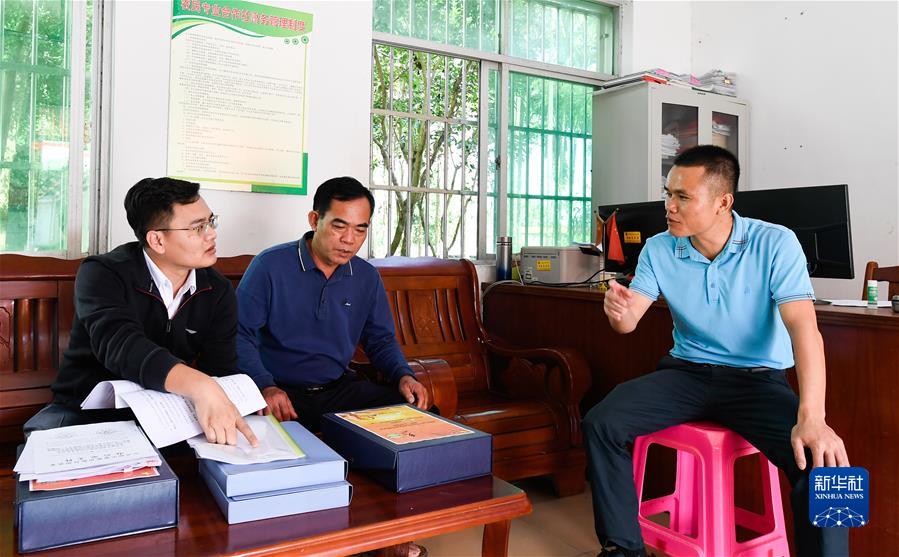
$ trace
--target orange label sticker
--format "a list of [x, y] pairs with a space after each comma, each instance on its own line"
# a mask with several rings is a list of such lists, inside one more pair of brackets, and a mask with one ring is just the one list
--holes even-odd
[[536, 260], [536, 269], [539, 271], [551, 271], [551, 260]]
[[624, 243], [630, 244], [634, 243], [638, 244], [641, 243], [641, 233], [638, 231], [624, 231]]

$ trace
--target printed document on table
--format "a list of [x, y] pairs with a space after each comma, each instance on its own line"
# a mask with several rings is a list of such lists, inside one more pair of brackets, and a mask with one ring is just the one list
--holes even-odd
[[29, 487], [29, 491], [50, 491], [95, 485], [148, 477], [154, 477], [159, 475], [158, 468], [149, 466], [126, 471], [122, 471], [82, 478], [65, 480], [51, 481], [30, 480]]
[[288, 434], [272, 414], [267, 416], [247, 415], [246, 420], [256, 436], [258, 441], [258, 446], [253, 448], [241, 434], [237, 435], [237, 446], [209, 443], [202, 434], [187, 440], [188, 444], [193, 447], [198, 458], [203, 458], [230, 464], [253, 464], [300, 458], [305, 457], [304, 453]]
[[29, 436], [25, 449], [14, 470], [24, 475], [49, 475], [84, 469], [91, 470], [107, 468], [145, 461], [158, 458], [157, 453], [133, 420], [125, 422], [110, 422], [66, 427], [34, 432]]
[[[155, 446], [161, 448], [198, 435], [203, 431], [197, 418], [193, 403], [183, 396], [149, 390], [123, 392], [121, 396], [132, 410], [148, 436]], [[243, 417], [267, 406], [258, 388], [250, 377], [244, 374], [238, 374], [215, 379]]]

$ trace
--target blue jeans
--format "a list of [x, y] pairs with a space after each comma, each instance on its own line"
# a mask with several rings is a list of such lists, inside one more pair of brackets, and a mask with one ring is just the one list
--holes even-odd
[[816, 528], [808, 520], [808, 475], [811, 468], [811, 454], [806, 451], [808, 465], [805, 471], [798, 469], [790, 442], [791, 430], [796, 423], [799, 399], [789, 385], [783, 371], [703, 366], [667, 357], [661, 360], [655, 372], [618, 385], [585, 416], [583, 424], [588, 456], [588, 473], [591, 484], [596, 532], [600, 542], [637, 550], [644, 545], [637, 517], [638, 504], [629, 447], [636, 437], [689, 421], [708, 420], [716, 422], [738, 433], [762, 452], [775, 466], [784, 471], [792, 486], [791, 498], [797, 556], [848, 556], [848, 530], [844, 528]]

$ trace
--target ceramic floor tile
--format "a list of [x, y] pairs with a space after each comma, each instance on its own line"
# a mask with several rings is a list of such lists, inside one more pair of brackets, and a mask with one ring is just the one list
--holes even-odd
[[[572, 546], [544, 531], [528, 524], [520, 519], [515, 519], [510, 530], [509, 557], [574, 557], [582, 551]], [[471, 528], [463, 531], [417, 541], [415, 542], [428, 547], [429, 557], [475, 557], [481, 555], [482, 528]]]
[[[533, 507], [532, 514], [513, 521], [510, 533], [509, 557], [573, 557], [582, 555], [594, 557], [600, 549], [593, 530], [592, 507], [588, 485], [583, 493], [564, 498], [556, 497], [551, 481], [546, 478], [534, 478], [513, 482], [527, 493]], [[483, 529], [479, 527], [417, 541], [428, 547], [430, 557], [464, 557], [480, 555]]]
[[593, 551], [595, 555], [599, 550], [599, 544], [594, 531], [592, 503], [589, 493], [586, 489], [583, 493], [564, 498], [552, 498], [534, 504], [532, 499], [533, 510], [531, 514], [522, 518], [523, 521], [556, 538], [561, 540], [583, 552]]

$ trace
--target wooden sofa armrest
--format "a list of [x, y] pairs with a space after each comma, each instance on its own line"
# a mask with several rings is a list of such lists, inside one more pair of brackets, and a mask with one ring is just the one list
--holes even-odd
[[[435, 359], [417, 359], [407, 361], [416, 378], [428, 391], [432, 405], [436, 406], [441, 416], [446, 418], [453, 419], [457, 411], [458, 395], [454, 377], [451, 369], [445, 360]], [[375, 370], [373, 365], [369, 362], [354, 359], [349, 366], [354, 371], [372, 381], [384, 382], [382, 375]]]
[[549, 398], [566, 406], [577, 407], [591, 384], [591, 377], [588, 365], [582, 356], [576, 351], [566, 348], [520, 348], [494, 338], [489, 338], [483, 341], [489, 356], [499, 357], [509, 363], [504, 366], [497, 366], [494, 385], [503, 393], [512, 396], [523, 396], [543, 398]]
[[415, 375], [416, 379], [428, 390], [432, 404], [436, 406], [441, 416], [452, 420], [457, 413], [458, 399], [458, 392], [452, 370], [445, 360], [437, 359], [417, 359], [408, 362]]
[[510, 397], [528, 397], [542, 399], [563, 410], [567, 419], [567, 426], [572, 445], [578, 446], [582, 445], [581, 417], [579, 405], [591, 382], [591, 376], [587, 363], [578, 352], [565, 348], [540, 348], [526, 349], [515, 347], [493, 338], [487, 338], [484, 342], [488, 358], [506, 361], [490, 367], [496, 371], [493, 375], [492, 389]]

